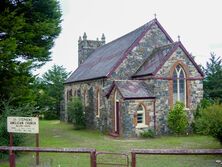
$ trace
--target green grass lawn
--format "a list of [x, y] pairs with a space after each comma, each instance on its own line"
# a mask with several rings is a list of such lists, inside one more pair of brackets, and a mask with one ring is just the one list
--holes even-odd
[[[200, 136], [194, 135], [181, 137], [167, 136], [159, 137], [152, 139], [126, 139], [122, 138], [114, 139], [108, 136], [102, 134], [96, 131], [90, 130], [73, 130], [73, 126], [59, 121], [40, 121], [40, 147], [52, 147], [61, 148], [65, 147], [74, 148], [94, 148], [98, 151], [119, 152], [124, 152], [128, 153], [131, 149], [135, 148], [160, 149], [168, 148], [173, 149], [206, 149], [221, 148], [221, 144], [211, 137], [205, 136]], [[210, 166], [214, 167], [218, 165], [214, 162], [218, 159], [222, 160], [222, 156], [157, 156], [139, 155], [137, 161], [137, 166], [142, 167], [150, 166], [153, 167], [161, 167], [163, 166], [176, 167]], [[87, 167], [90, 163], [88, 154], [74, 154], [46, 153], [40, 153], [40, 160], [42, 164], [41, 166], [48, 167], [48, 166], [63, 167], [69, 167], [73, 166], [80, 167]], [[24, 153], [17, 156], [16, 161], [17, 167], [32, 167], [34, 162], [34, 153]], [[100, 155], [102, 156], [98, 156], [98, 161], [109, 161], [113, 162], [118, 160], [121, 157], [108, 156], [104, 156]], [[28, 135], [26, 143], [25, 141], [25, 146], [34, 146], [35, 136], [33, 135]], [[9, 166], [7, 162], [0, 162], [0, 167], [5, 167]]]

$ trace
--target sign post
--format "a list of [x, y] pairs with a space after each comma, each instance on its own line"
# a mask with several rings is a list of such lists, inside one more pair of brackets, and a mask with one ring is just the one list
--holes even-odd
[[[35, 134], [36, 136], [36, 147], [39, 147], [39, 118], [37, 117], [7, 117], [7, 130], [10, 134], [10, 147], [14, 146], [13, 145], [13, 133], [24, 133]], [[10, 158], [9, 156], [10, 162], [10, 167], [15, 167], [15, 154], [10, 149]], [[36, 165], [39, 165], [39, 152], [36, 152]]]
[[[9, 159], [10, 167], [15, 167], [15, 155], [13, 151], [11, 149], [9, 152]], [[10, 135], [10, 147], [14, 146], [13, 145], [13, 134], [12, 133], [8, 134]]]

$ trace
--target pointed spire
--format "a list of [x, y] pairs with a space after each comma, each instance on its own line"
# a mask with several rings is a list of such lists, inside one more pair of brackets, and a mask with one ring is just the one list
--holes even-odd
[[87, 36], [85, 31], [84, 33], [83, 38], [84, 41], [87, 40]]
[[83, 47], [87, 47], [87, 37], [86, 32], [84, 32], [83, 39], [84, 42]]
[[103, 45], [105, 44], [105, 36], [103, 32], [101, 39], [102, 46]]
[[81, 36], [79, 36], [78, 44], [79, 43], [83, 40], [82, 39]]

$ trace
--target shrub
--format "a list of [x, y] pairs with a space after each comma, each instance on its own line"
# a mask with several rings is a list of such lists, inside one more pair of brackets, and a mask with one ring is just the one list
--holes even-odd
[[140, 136], [144, 138], [154, 138], [155, 136], [155, 132], [153, 130], [149, 129], [150, 130], [144, 130], [144, 131], [140, 133]]
[[210, 135], [214, 137], [219, 140], [222, 145], [222, 105], [220, 104], [212, 104], [212, 105], [202, 110], [201, 109], [200, 115], [196, 120], [196, 127], [197, 133], [198, 133], [206, 135]]
[[[2, 106], [1, 104], [2, 110], [2, 114], [0, 114], [0, 146], [8, 146], [9, 144], [9, 134], [7, 131], [7, 117], [10, 116], [31, 116], [34, 110], [34, 108], [33, 107], [28, 105], [16, 107], [11, 106], [9, 103], [2, 102]], [[24, 134], [17, 133], [13, 133], [13, 145], [16, 146], [20, 145], [24, 140]], [[8, 153], [4, 154], [0, 153], [0, 159], [4, 157], [5, 157], [6, 154], [8, 154]]]
[[195, 112], [194, 113], [194, 120], [192, 124], [192, 125], [194, 132], [197, 132], [198, 124], [196, 123], [199, 118], [200, 118], [202, 110], [210, 106], [211, 104], [212, 106], [212, 101], [211, 101], [207, 99], [202, 99], [199, 104], [198, 104]]
[[58, 116], [56, 112], [51, 111], [47, 110], [48, 111], [44, 111], [44, 119], [47, 120], [53, 120], [58, 119]]
[[183, 134], [187, 129], [189, 124], [188, 123], [188, 118], [186, 113], [184, 109], [184, 104], [180, 102], [176, 102], [176, 103], [169, 113], [167, 122], [168, 124], [169, 129], [175, 134]]
[[82, 103], [80, 99], [76, 97], [75, 97], [70, 101], [68, 103], [68, 114], [69, 120], [73, 123], [74, 127], [76, 130], [85, 128], [85, 116], [83, 112], [83, 107]]

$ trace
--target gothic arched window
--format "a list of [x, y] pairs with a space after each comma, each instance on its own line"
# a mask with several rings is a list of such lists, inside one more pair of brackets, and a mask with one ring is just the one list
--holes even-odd
[[99, 88], [96, 93], [97, 101], [97, 106], [96, 104], [97, 108], [96, 111], [96, 116], [99, 117], [100, 115], [100, 93]]
[[174, 70], [173, 75], [173, 104], [177, 103], [175, 102], [178, 101], [183, 102], [186, 107], [186, 77], [184, 69], [179, 65], [178, 64]]

